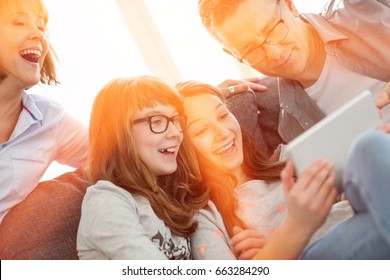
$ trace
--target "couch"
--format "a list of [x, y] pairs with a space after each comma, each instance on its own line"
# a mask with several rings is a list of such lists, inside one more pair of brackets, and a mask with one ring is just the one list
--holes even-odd
[[0, 226], [0, 259], [4, 260], [8, 259], [33, 259], [37, 260], [52, 259], [58, 259], [62, 260], [73, 259], [78, 259], [76, 244], [77, 231], [81, 213], [81, 203], [89, 183], [83, 178], [81, 169], [75, 171], [66, 173], [52, 180], [40, 182], [36, 189], [22, 202], [15, 206], [6, 216]]

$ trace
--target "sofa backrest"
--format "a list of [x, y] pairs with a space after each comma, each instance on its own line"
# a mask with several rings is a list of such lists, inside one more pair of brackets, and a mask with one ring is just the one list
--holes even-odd
[[83, 177], [80, 170], [66, 173], [52, 180], [41, 182], [33, 192], [23, 201], [14, 207], [6, 216], [0, 226], [0, 259], [78, 259], [76, 245], [77, 232], [81, 213], [81, 206], [84, 195], [89, 184]]

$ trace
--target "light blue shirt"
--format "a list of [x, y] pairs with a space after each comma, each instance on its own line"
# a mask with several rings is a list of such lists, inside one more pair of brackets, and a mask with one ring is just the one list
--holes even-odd
[[29, 193], [31, 193], [38, 184], [42, 176], [50, 164], [54, 161], [77, 168], [83, 164], [87, 157], [88, 141], [88, 133], [87, 128], [67, 114], [59, 104], [42, 96], [23, 93], [22, 100], [23, 108], [15, 128], [8, 142], [0, 143], [0, 223], [11, 208], [26, 198]]

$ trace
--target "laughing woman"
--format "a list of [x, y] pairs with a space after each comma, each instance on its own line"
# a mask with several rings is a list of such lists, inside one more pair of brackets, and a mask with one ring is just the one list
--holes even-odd
[[[60, 104], [42, 96], [28, 93], [28, 89], [40, 83], [49, 85], [58, 83], [56, 70], [53, 57], [54, 53], [48, 38], [47, 26], [49, 15], [44, 3], [40, 0], [0, 0], [0, 156], [0, 225], [10, 210], [18, 206], [21, 210], [21, 204], [35, 189], [50, 164], [54, 161], [77, 168], [81, 167], [86, 160], [88, 145], [87, 129], [67, 113]], [[13, 219], [10, 223], [20, 230], [22, 226], [20, 219]], [[54, 223], [49, 226], [56, 224], [56, 219], [50, 219]]]
[[107, 84], [99, 93], [95, 99], [90, 120], [90, 141], [87, 174], [94, 185], [88, 188], [82, 207], [82, 214], [78, 232], [77, 246], [80, 259], [192, 259], [189, 237], [196, 229], [197, 223], [192, 220], [197, 210], [207, 204], [207, 194], [202, 192], [196, 186], [200, 177], [193, 152], [181, 146], [186, 119], [183, 113], [183, 104], [176, 90], [160, 79], [149, 77], [139, 77], [130, 79], [116, 79]]

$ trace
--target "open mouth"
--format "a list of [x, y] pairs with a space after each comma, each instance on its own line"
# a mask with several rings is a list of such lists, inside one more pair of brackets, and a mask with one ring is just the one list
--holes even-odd
[[215, 152], [216, 155], [221, 155], [230, 153], [234, 148], [235, 146], [235, 142], [233, 139], [231, 142], [217, 150]]
[[41, 56], [41, 51], [36, 49], [27, 49], [22, 51], [21, 50], [20, 54], [24, 59], [30, 62], [34, 63], [38, 63], [38, 61]]
[[171, 148], [162, 149], [158, 150], [160, 153], [168, 155], [172, 155], [176, 153], [176, 147], [169, 147]]

